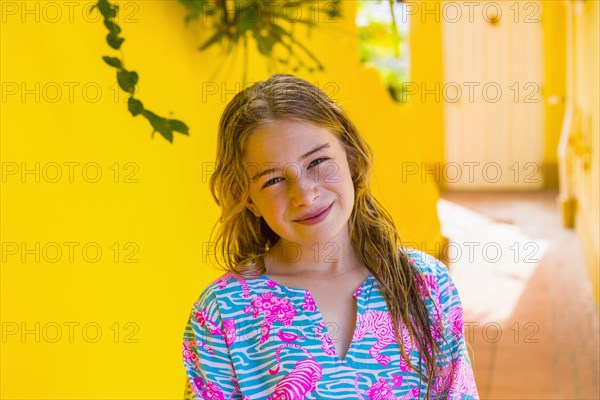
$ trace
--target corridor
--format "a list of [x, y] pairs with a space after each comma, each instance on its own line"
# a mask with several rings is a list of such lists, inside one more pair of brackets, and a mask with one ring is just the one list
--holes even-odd
[[599, 399], [600, 356], [598, 311], [594, 302], [583, 252], [575, 231], [563, 228], [556, 201], [557, 192], [540, 191], [520, 193], [444, 193], [438, 205], [443, 234], [449, 239], [448, 256], [451, 273], [460, 292], [464, 308], [465, 333], [481, 399]]

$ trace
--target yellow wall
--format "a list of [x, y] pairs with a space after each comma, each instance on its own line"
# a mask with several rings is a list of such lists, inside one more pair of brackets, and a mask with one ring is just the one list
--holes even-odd
[[[180, 354], [182, 331], [190, 308], [203, 286], [218, 275], [203, 263], [203, 247], [218, 211], [208, 190], [206, 173], [214, 156], [217, 120], [241, 75], [237, 66], [229, 76], [210, 77], [222, 66], [215, 50], [199, 54], [195, 49], [208, 34], [197, 26], [184, 27], [185, 9], [176, 1], [121, 2], [127, 21], [122, 21], [126, 67], [140, 72], [139, 98], [155, 113], [184, 120], [191, 128], [190, 138], [177, 134], [172, 145], [157, 135], [151, 140], [148, 121], [128, 115], [123, 94], [116, 91], [114, 70], [101, 62], [102, 55], [120, 55], [107, 47], [103, 23], [81, 14], [86, 3], [53, 2], [60, 7], [61, 18], [44, 2], [2, 2], [1, 51], [2, 90], [1, 153], [3, 176], [1, 199], [2, 226], [1, 311], [3, 335], [1, 357], [1, 397], [14, 399], [99, 398], [180, 398], [183, 388], [183, 367]], [[438, 195], [434, 183], [411, 179], [402, 184], [402, 163], [436, 159], [441, 155], [442, 120], [441, 105], [416, 103], [401, 107], [391, 102], [376, 74], [357, 63], [357, 42], [353, 20], [353, 2], [344, 2], [345, 20], [313, 33], [310, 44], [327, 67], [326, 73], [302, 76], [324, 87], [347, 109], [376, 153], [376, 191], [395, 218], [406, 242], [423, 243], [431, 251], [441, 239], [435, 206]], [[436, 79], [441, 75], [439, 26], [414, 23], [412, 42], [413, 79]], [[251, 54], [250, 81], [267, 78], [263, 62], [255, 53]], [[22, 169], [34, 170], [39, 167], [39, 183], [34, 173], [21, 175]], [[219, 93], [207, 96], [206, 87], [219, 87]], [[58, 166], [63, 175], [52, 184]], [[92, 182], [97, 169], [103, 174], [97, 182]], [[98, 247], [103, 254], [94, 262]], [[74, 172], [71, 182], [69, 164]]]
[[545, 124], [544, 143], [544, 153], [542, 170], [545, 189], [558, 189], [558, 161], [557, 150], [564, 117], [566, 102], [566, 47], [565, 4], [561, 1], [546, 1], [541, 3], [543, 16], [542, 23], [544, 42], [544, 81], [542, 90], [544, 101], [544, 120]]
[[572, 134], [572, 145], [575, 156], [573, 167], [574, 174], [573, 179], [578, 207], [576, 227], [585, 249], [592, 284], [597, 303], [600, 307], [599, 283], [600, 271], [600, 227], [598, 223], [600, 219], [600, 198], [599, 194], [600, 170], [600, 110], [599, 91], [600, 83], [598, 73], [600, 69], [599, 57], [600, 47], [599, 39], [600, 35], [599, 20], [600, 9], [598, 1], [576, 1], [571, 4], [574, 8], [573, 20], [574, 32], [573, 44], [574, 80], [574, 95], [572, 100], [575, 108], [575, 130]]

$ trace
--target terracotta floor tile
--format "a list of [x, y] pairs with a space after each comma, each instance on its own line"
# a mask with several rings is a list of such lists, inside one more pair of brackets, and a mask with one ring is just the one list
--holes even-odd
[[[450, 267], [463, 304], [465, 316], [465, 336], [471, 347], [470, 354], [481, 399], [600, 399], [600, 334], [598, 314], [593, 298], [581, 245], [574, 231], [563, 228], [556, 208], [556, 192], [531, 192], [527, 193], [444, 193], [440, 205], [440, 218], [443, 232], [452, 243], [465, 243], [470, 241], [495, 242], [510, 256], [493, 263], [456, 257]], [[523, 254], [516, 258], [517, 250], [525, 250], [525, 244], [535, 248], [535, 262], [524, 262]]]

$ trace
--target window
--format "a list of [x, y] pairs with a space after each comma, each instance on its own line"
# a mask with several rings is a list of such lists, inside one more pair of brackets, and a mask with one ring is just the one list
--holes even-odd
[[403, 83], [409, 80], [409, 53], [408, 38], [409, 26], [406, 5], [402, 2], [391, 0], [362, 0], [357, 2], [358, 6], [356, 17], [359, 35], [359, 54], [361, 62], [376, 69], [391, 97], [398, 103], [407, 97], [402, 94], [405, 89]]

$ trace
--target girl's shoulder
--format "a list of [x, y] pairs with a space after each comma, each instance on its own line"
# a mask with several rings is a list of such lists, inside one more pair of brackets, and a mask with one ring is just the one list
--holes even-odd
[[242, 277], [231, 272], [226, 272], [208, 284], [201, 292], [197, 300], [194, 304], [196, 307], [207, 308], [217, 307], [226, 303], [238, 302], [235, 299], [240, 299], [244, 303], [259, 291], [263, 290], [268, 287], [268, 281], [263, 275], [255, 274], [254, 276]]
[[440, 277], [448, 273], [446, 266], [439, 260], [429, 254], [417, 249], [406, 248], [404, 250], [410, 261], [412, 265], [416, 268], [424, 275], [435, 276]]
[[422, 251], [415, 249], [404, 249], [411, 263], [418, 271], [417, 279], [419, 287], [423, 294], [428, 293], [440, 299], [448, 295], [450, 291], [454, 290], [454, 284], [447, 268], [440, 260]]

